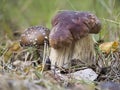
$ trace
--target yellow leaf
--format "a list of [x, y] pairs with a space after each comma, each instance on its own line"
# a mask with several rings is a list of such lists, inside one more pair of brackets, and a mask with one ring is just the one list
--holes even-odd
[[19, 42], [15, 42], [8, 48], [12, 51], [19, 51], [21, 48]]
[[40, 66], [39, 64], [36, 68], [36, 70], [41, 71], [43, 67], [41, 63]]
[[12, 52], [10, 50], [6, 50], [3, 55], [4, 57], [4, 62], [7, 63], [10, 59], [12, 55]]
[[111, 42], [106, 42], [99, 45], [99, 49], [103, 52], [108, 53], [112, 52], [117, 51], [119, 46], [119, 42], [115, 41]]
[[22, 70], [26, 73], [29, 73], [32, 67], [33, 66], [28, 66], [30, 67], [26, 67]]
[[4, 62], [7, 63], [10, 59], [14, 52], [20, 51], [21, 49], [20, 44], [19, 46], [19, 42], [15, 42], [11, 45], [9, 45], [11, 46], [7, 48], [3, 55], [4, 57]]

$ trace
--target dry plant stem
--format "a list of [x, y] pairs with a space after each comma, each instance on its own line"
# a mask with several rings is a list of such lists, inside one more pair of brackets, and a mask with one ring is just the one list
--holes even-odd
[[48, 52], [49, 54], [48, 46], [47, 37], [45, 37], [46, 39], [44, 42], [44, 50], [43, 55], [42, 68], [41, 73], [43, 73], [46, 62], [48, 55], [49, 57]]
[[44, 45], [43, 58], [42, 64], [42, 68], [41, 73], [43, 73], [44, 68], [45, 64], [46, 60], [45, 62], [46, 58], [46, 43], [45, 41]]
[[59, 67], [69, 68], [70, 66], [70, 64], [69, 64], [72, 59], [77, 59], [81, 60], [89, 65], [90, 65], [95, 62], [93, 62], [94, 59], [93, 58], [95, 54], [94, 49], [94, 42], [91, 35], [89, 35], [75, 42], [67, 47], [65, 47], [58, 49], [51, 48], [50, 57], [52, 67], [54, 68], [55, 64], [58, 68]]

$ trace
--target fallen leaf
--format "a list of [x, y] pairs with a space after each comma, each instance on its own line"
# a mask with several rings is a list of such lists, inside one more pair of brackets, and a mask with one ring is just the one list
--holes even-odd
[[19, 42], [15, 42], [8, 48], [12, 51], [19, 51], [21, 48]]
[[43, 67], [41, 63], [40, 65], [38, 65], [35, 69], [39, 71], [41, 71]]
[[114, 41], [112, 42], [106, 42], [99, 45], [99, 49], [103, 52], [108, 54], [108, 53], [117, 51], [119, 46], [119, 42], [118, 41]]
[[3, 55], [4, 59], [4, 62], [7, 63], [8, 63], [8, 62], [12, 56], [12, 54], [11, 49], [10, 51], [9, 49], [5, 51]]
[[19, 42], [15, 42], [7, 48], [3, 55], [4, 59], [4, 62], [7, 63], [8, 63], [8, 62], [12, 56], [13, 54], [14, 53], [19, 51], [22, 50], [22, 49], [19, 44]]

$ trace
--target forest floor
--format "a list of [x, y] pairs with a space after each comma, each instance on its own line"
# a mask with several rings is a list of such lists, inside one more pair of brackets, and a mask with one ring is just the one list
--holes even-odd
[[[36, 49], [32, 48], [23, 48], [19, 45], [19, 41], [13, 42], [7, 38], [5, 38], [5, 42], [1, 42], [1, 46], [0, 47], [1, 51], [0, 64], [0, 81], [1, 79], [0, 86], [0, 90], [57, 90], [55, 89], [62, 90], [120, 90], [120, 55], [119, 42], [117, 46], [114, 45], [116, 45], [115, 42], [111, 43], [107, 43], [108, 44], [107, 48], [108, 48], [107, 51], [110, 49], [110, 51], [106, 53], [106, 51], [102, 52], [97, 48], [101, 48], [103, 50], [107, 50], [102, 48], [106, 47], [106, 43], [103, 43], [104, 45], [103, 44], [104, 47], [99, 47], [99, 43], [95, 45], [96, 53], [96, 61], [94, 65], [90, 67], [84, 67], [91, 69], [97, 74], [97, 78], [95, 80], [89, 81], [90, 80], [77, 79], [73, 78], [71, 73], [63, 74], [60, 73], [56, 71], [48, 70], [49, 69], [49, 65], [47, 66], [46, 64], [45, 69], [42, 73], [42, 65], [41, 63], [43, 51], [42, 49], [40, 52], [39, 54]], [[83, 66], [78, 68], [80, 68], [80, 70], [85, 69]], [[110, 44], [111, 44], [111, 47], [108, 47]], [[7, 40], [7, 44], [6, 42]]]

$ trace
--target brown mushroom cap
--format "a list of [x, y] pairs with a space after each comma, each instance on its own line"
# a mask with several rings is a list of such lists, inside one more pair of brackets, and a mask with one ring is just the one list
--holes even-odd
[[61, 11], [59, 12], [58, 12], [56, 16], [53, 18], [52, 23], [52, 28], [51, 32], [49, 36], [49, 40], [51, 47], [56, 48], [60, 48], [64, 46], [66, 46], [72, 43], [72, 41], [75, 41], [80, 39], [81, 38], [86, 36], [90, 33], [96, 34], [100, 31], [101, 27], [101, 25], [100, 21], [95, 15], [88, 12], [71, 11]]
[[45, 36], [48, 40], [50, 30], [47, 28], [43, 26], [34, 26], [27, 28], [23, 34], [21, 36], [20, 41], [20, 45], [23, 46], [38, 46], [44, 44]]

